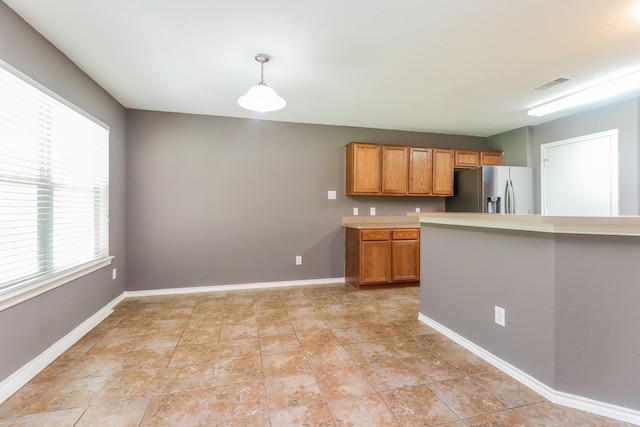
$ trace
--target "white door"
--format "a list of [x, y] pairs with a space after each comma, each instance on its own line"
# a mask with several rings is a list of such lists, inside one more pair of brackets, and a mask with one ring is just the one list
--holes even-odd
[[610, 216], [618, 214], [618, 130], [604, 132], [541, 145], [541, 207], [543, 215], [562, 216]]

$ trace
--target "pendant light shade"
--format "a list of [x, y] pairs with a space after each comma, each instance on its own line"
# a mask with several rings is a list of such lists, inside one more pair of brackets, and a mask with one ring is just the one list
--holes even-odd
[[270, 58], [267, 54], [260, 53], [255, 55], [255, 60], [261, 63], [261, 78], [259, 83], [255, 86], [249, 89], [249, 91], [238, 99], [238, 104], [242, 107], [249, 110], [260, 112], [267, 112], [280, 110], [286, 106], [286, 101], [277, 95], [275, 91], [264, 83], [263, 71], [264, 67], [264, 63], [268, 62]]

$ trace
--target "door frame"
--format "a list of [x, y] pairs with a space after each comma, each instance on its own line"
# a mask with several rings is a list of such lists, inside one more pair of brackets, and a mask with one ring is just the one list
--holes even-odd
[[619, 215], [619, 172], [618, 129], [611, 129], [611, 130], [600, 132], [567, 139], [543, 144], [540, 147], [540, 180], [541, 214], [546, 215], [546, 179], [545, 156], [547, 149], [563, 145], [573, 144], [597, 138], [605, 137], [609, 136], [611, 159], [610, 167], [611, 177], [611, 207], [610, 205], [611, 216], [615, 216]]

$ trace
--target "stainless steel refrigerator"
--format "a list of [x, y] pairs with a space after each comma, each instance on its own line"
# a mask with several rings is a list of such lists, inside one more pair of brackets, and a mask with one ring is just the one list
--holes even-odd
[[457, 170], [454, 175], [454, 196], [446, 198], [446, 212], [472, 212], [510, 214], [532, 214], [532, 179], [531, 168], [510, 166], [482, 166], [482, 167], [466, 170]]

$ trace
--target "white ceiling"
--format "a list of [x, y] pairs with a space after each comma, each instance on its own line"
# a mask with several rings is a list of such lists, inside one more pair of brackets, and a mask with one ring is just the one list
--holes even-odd
[[[263, 118], [268, 120], [488, 136], [519, 127], [558, 118], [561, 114], [535, 119], [525, 115], [528, 108], [571, 91], [587, 82], [624, 68], [640, 66], [640, 21], [631, 14], [636, 0], [230, 0], [2, 0], [127, 108], [226, 116]], [[258, 114], [241, 109], [236, 99], [259, 81], [259, 65], [253, 58], [259, 51], [271, 55], [271, 61], [265, 65], [265, 82], [287, 100], [287, 108], [277, 112]], [[542, 92], [531, 89], [561, 75], [572, 80]]]

